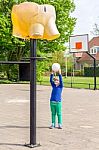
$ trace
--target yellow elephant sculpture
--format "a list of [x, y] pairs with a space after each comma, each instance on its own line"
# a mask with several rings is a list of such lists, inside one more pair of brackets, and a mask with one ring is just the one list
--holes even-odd
[[58, 38], [60, 35], [60, 33], [59, 33], [55, 23], [56, 17], [55, 8], [51, 5], [46, 4], [40, 5], [36, 3], [32, 2], [23, 2], [18, 5], [14, 5], [12, 8], [11, 16], [13, 27], [13, 36], [15, 36], [24, 39], [31, 39], [29, 38], [36, 39], [43, 39], [52, 40]]

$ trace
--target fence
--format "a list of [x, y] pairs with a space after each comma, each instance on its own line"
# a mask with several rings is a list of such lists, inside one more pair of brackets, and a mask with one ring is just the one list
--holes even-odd
[[[94, 84], [92, 83], [87, 83], [73, 82], [64, 82], [64, 87], [69, 88], [73, 88], [86, 89], [94, 89]], [[6, 84], [4, 83], [8, 84], [12, 83], [16, 83], [19, 84], [17, 83], [21, 84], [19, 83], [23, 84], [21, 83], [25, 84], [25, 83], [29, 84], [29, 80], [27, 83], [26, 81], [22, 82], [18, 81], [20, 82], [15, 82], [9, 81], [5, 79], [3, 80], [4, 79], [0, 79], [0, 83], [2, 83]], [[43, 81], [45, 80], [41, 81], [38, 81], [37, 84], [42, 85], [50, 86], [50, 82], [48, 81]], [[99, 84], [96, 84], [96, 89], [99, 90]], [[98, 83], [99, 83], [99, 82], [98, 81]]]
[[[69, 82], [64, 82], [64, 87], [69, 88], [77, 88], [90, 89], [94, 89], [94, 84], [90, 83], [83, 83]], [[41, 81], [39, 82], [38, 83], [38, 84], [43, 85], [49, 85], [51, 84], [47, 81]], [[99, 88], [99, 84], [97, 84], [96, 87], [97, 91]]]

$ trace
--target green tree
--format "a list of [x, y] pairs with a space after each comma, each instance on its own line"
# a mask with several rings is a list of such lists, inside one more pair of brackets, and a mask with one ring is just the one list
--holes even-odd
[[40, 50], [45, 52], [46, 53], [62, 50], [62, 51], [66, 49], [65, 48], [64, 43], [67, 42], [68, 42], [69, 37], [72, 33], [73, 32], [76, 21], [76, 18], [71, 17], [70, 14], [75, 10], [75, 6], [73, 1], [69, 0], [33, 0], [33, 2], [36, 2], [40, 4], [45, 3], [50, 4], [54, 6], [56, 11], [56, 24], [60, 33], [60, 37], [57, 39], [53, 41], [49, 41], [49, 42], [45, 40], [44, 41], [40, 40], [38, 41], [39, 45], [39, 48]]
[[98, 36], [99, 36], [99, 26], [96, 22], [94, 25], [94, 27], [92, 33], [93, 35]]
[[[12, 7], [13, 5], [19, 3], [24, 2], [27, 0], [0, 0], [0, 60], [20, 60], [24, 57], [29, 57], [30, 54], [30, 50], [29, 41], [25, 41], [21, 39], [16, 38], [12, 36], [12, 30], [11, 13]], [[32, 1], [40, 4], [44, 4], [44, 3], [53, 5], [55, 7], [56, 11], [56, 22], [58, 29], [60, 33], [60, 37], [57, 39], [52, 41], [40, 40], [37, 41], [37, 55], [39, 55], [39, 51], [42, 57], [42, 53], [46, 55], [48, 53], [56, 51], [61, 51], [65, 50], [65, 48], [64, 43], [67, 42], [69, 37], [73, 31], [76, 21], [77, 20], [69, 15], [74, 11], [75, 7], [74, 2], [70, 0], [28, 0], [28, 1]], [[12, 78], [10, 77], [9, 77], [11, 73], [11, 68], [8, 64], [7, 73], [8, 78]], [[46, 65], [42, 65], [42, 67], [38, 67], [38, 68], [42, 73], [44, 70], [44, 66]], [[41, 64], [39, 63], [38, 63], [39, 65]], [[48, 69], [47, 66], [46, 69]], [[9, 71], [10, 69], [10, 73]], [[14, 74], [14, 71], [13, 72]]]
[[[26, 42], [23, 40], [16, 38], [12, 36], [12, 29], [11, 14], [11, 10], [13, 5], [17, 3], [16, 2], [15, 0], [8, 1], [10, 0], [1, 0], [0, 3], [1, 4], [0, 11], [0, 60], [4, 60], [9, 61], [16, 60], [16, 61], [21, 59], [21, 58], [27, 54], [27, 50], [26, 48], [27, 42]], [[5, 71], [6, 69], [6, 74], [9, 80], [10, 78], [11, 80], [11, 75], [13, 80], [14, 77], [14, 73], [17, 78], [16, 72], [17, 72], [19, 71], [15, 71], [19, 68], [15, 66], [17, 65], [6, 65], [8, 66], [4, 66]]]

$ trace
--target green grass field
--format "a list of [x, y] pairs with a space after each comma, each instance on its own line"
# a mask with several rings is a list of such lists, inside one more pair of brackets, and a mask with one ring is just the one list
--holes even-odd
[[[66, 77], [68, 78], [64, 77], [63, 76], [64, 87], [71, 88], [79, 88], [90, 89], [94, 89], [94, 77]], [[10, 83], [17, 84], [15, 83], [23, 84], [27, 84], [25, 83], [29, 84], [29, 81], [23, 81], [13, 82], [6, 80], [0, 80], [0, 84], [12, 84]], [[49, 79], [51, 78], [49, 76], [45, 76], [43, 77], [41, 82], [37, 82], [37, 84], [48, 85], [50, 85]], [[96, 84], [97, 84], [96, 88], [99, 89], [99, 77], [96, 77]]]
[[[79, 88], [94, 89], [94, 77], [66, 77], [68, 78], [63, 77], [64, 86], [66, 87]], [[49, 81], [49, 77], [43, 77], [43, 81], [40, 83], [46, 85], [50, 85]], [[96, 77], [97, 89], [99, 89], [99, 77]]]

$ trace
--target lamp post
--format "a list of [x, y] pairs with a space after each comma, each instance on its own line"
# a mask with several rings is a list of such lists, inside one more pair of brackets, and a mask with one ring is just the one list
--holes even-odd
[[67, 50], [66, 49], [64, 53], [65, 61], [65, 77], [69, 76], [67, 75], [68, 73], [68, 63], [67, 63], [69, 55], [69, 51]]
[[65, 77], [69, 76], [67, 74], [67, 57], [65, 57], [65, 72], [66, 70]]

